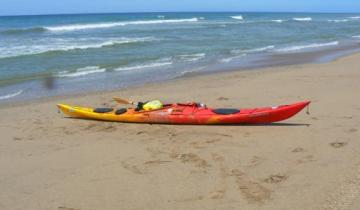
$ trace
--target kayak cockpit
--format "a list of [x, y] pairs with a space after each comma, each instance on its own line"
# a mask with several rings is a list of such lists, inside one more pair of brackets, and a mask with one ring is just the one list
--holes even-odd
[[212, 110], [215, 114], [224, 115], [236, 114], [240, 112], [240, 110], [239, 109], [225, 108], [221, 108], [217, 109], [214, 109]]

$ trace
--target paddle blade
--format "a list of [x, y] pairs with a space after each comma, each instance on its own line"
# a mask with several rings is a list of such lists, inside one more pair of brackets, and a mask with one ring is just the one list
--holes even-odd
[[133, 105], [134, 103], [134, 102], [129, 100], [116, 97], [112, 98], [117, 102], [121, 104], [129, 104]]

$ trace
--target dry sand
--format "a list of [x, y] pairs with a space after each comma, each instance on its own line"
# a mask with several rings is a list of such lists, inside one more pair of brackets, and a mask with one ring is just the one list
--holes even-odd
[[[349, 56], [327, 64], [309, 64], [248, 71], [206, 75], [180, 79], [136, 88], [62, 99], [57, 98], [35, 103], [0, 107], [0, 209], [8, 210], [49, 209], [60, 210], [79, 209], [84, 210], [155, 209], [222, 209], [226, 210], [239, 209], [360, 209], [360, 203], [360, 54]], [[289, 103], [309, 99], [313, 101], [310, 111], [312, 115], [306, 115], [304, 111], [282, 124], [259, 126], [185, 126], [128, 124], [92, 121], [64, 118], [58, 113], [55, 105], [60, 102], [78, 105], [101, 106], [104, 102], [109, 106], [116, 106], [111, 97], [116, 95], [137, 100], [157, 99], [182, 102], [197, 100], [214, 107], [251, 107]]]

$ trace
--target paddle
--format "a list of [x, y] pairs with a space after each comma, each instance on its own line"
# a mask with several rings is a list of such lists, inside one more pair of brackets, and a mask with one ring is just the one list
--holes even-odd
[[130, 100], [120, 98], [116, 97], [113, 98], [117, 103], [129, 105], [130, 104], [131, 105], [135, 105], [135, 102], [134, 102]]

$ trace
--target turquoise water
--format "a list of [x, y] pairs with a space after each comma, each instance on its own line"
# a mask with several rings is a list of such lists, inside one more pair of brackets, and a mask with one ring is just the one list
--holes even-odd
[[261, 58], [265, 66], [269, 58], [264, 60], [264, 56], [284, 55], [311, 52], [322, 50], [339, 48], [343, 46], [357, 46], [360, 41], [360, 14], [325, 14], [303, 13], [156, 13], [67, 15], [29, 16], [0, 17], [0, 102], [20, 99], [26, 99], [91, 91], [106, 90], [178, 77], [193, 72], [221, 71], [239, 66], [249, 67], [258, 65]]

